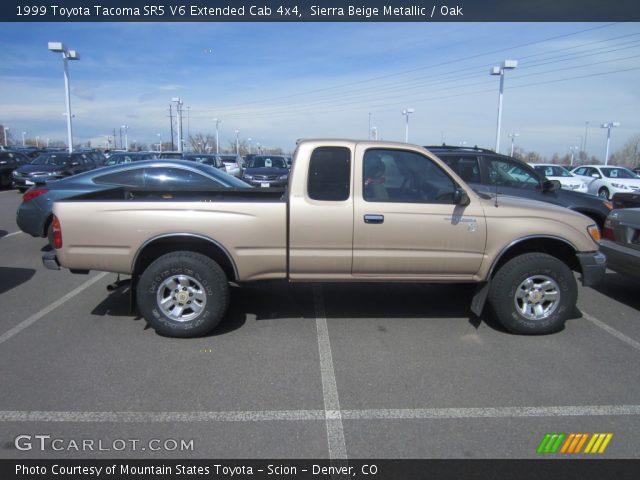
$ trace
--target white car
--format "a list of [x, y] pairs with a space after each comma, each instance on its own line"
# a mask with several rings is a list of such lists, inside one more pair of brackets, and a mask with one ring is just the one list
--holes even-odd
[[616, 166], [590, 165], [583, 165], [572, 170], [572, 173], [586, 182], [588, 186], [588, 193], [596, 195], [609, 200], [615, 193], [624, 192], [629, 193], [640, 192], [640, 178], [627, 168]]
[[586, 182], [572, 174], [569, 170], [559, 165], [549, 164], [533, 164], [532, 162], [531, 166], [539, 173], [545, 176], [549, 180], [558, 180], [561, 184], [563, 188], [583, 193], [587, 193], [588, 188]]

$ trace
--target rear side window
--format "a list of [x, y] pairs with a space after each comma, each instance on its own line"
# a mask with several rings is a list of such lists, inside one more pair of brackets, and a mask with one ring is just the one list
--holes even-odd
[[107, 174], [94, 178], [93, 182], [98, 184], [109, 185], [115, 185], [133, 187], [144, 187], [143, 169], [139, 168], [138, 169], [134, 169]]
[[343, 201], [348, 199], [350, 195], [351, 153], [347, 147], [317, 147], [311, 155], [308, 180], [308, 194], [311, 199], [325, 201]]

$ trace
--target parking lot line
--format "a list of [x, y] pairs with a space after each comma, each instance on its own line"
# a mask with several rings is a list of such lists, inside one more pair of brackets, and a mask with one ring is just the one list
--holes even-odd
[[4, 237], [0, 237], [1, 238], [6, 238], [23, 233], [22, 231], [16, 231], [3, 236]]
[[[251, 422], [274, 421], [326, 421], [326, 412], [322, 410], [265, 410], [261, 411], [218, 411], [182, 412], [136, 412], [126, 411], [120, 412], [112, 411], [98, 412], [58, 411], [0, 411], [0, 423], [18, 422], [33, 422], [54, 423], [61, 422], [84, 423], [178, 423], [201, 422]], [[347, 420], [375, 420], [456, 419], [558, 417], [629, 416], [640, 415], [640, 405], [596, 405], [594, 406], [544, 406], [468, 408], [391, 409], [342, 410], [339, 418]]]
[[334, 369], [323, 298], [322, 290], [320, 285], [313, 285], [313, 291], [319, 353], [321, 374], [329, 452], [329, 459], [347, 459], [346, 445]]
[[108, 271], [97, 275], [43, 309], [16, 325], [0, 336], [0, 345], [5, 342], [49, 313], [67, 301], [83, 291], [107, 275]]
[[637, 341], [631, 338], [626, 335], [594, 317], [588, 314], [583, 312], [583, 317], [590, 322], [604, 330], [608, 333], [631, 346], [632, 347], [640, 351], [640, 342]]

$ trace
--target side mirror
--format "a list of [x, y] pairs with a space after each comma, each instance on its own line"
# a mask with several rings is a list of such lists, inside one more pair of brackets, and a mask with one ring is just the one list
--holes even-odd
[[464, 189], [460, 188], [456, 188], [453, 196], [454, 204], [462, 206], [466, 206], [470, 203], [470, 199], [467, 193]]
[[600, 175], [596, 173], [594, 173], [590, 176], [593, 178], [599, 179], [600, 177]]
[[80, 165], [80, 162], [72, 162], [71, 164], [72, 168], [73, 166], [77, 166]]
[[560, 189], [562, 185], [561, 184], [558, 180], [545, 180], [543, 183], [543, 192], [554, 192]]

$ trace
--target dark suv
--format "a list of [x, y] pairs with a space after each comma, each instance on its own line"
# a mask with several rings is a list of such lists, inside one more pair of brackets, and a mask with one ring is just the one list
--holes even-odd
[[602, 229], [606, 218], [612, 207], [611, 202], [601, 199], [596, 196], [560, 188], [559, 182], [548, 180], [525, 162], [511, 157], [499, 154], [487, 149], [449, 146], [425, 146], [428, 150], [440, 158], [476, 191], [491, 194], [517, 196], [550, 203], [568, 208], [583, 214], [593, 219]]
[[8, 150], [0, 150], [0, 186], [5, 187], [10, 187], [12, 184], [12, 172], [21, 166], [30, 162], [31, 160], [28, 156], [20, 152]]
[[12, 175], [13, 179], [13, 185], [21, 192], [25, 191], [36, 183], [36, 180], [43, 181], [54, 180], [94, 169], [99, 166], [95, 160], [85, 153], [48, 152], [42, 154], [30, 163], [23, 165], [15, 170]]

